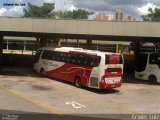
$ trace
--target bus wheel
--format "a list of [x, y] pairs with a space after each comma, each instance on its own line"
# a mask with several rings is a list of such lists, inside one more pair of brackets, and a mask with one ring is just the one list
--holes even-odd
[[157, 84], [157, 80], [156, 76], [152, 75], [150, 75], [148, 79], [149, 83], [155, 84], [156, 82]]
[[80, 88], [81, 86], [82, 88], [81, 78], [79, 77], [75, 77], [75, 86]]
[[42, 77], [45, 77], [46, 73], [44, 69], [42, 68], [41, 67], [40, 74]]

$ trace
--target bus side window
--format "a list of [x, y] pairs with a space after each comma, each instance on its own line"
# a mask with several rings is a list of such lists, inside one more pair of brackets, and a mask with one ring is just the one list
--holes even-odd
[[76, 62], [75, 55], [76, 54], [72, 54], [71, 61], [71, 63], [75, 63]]
[[100, 63], [101, 57], [99, 56], [95, 56], [93, 59], [93, 67], [98, 67]]
[[53, 55], [54, 56], [54, 60], [57, 61], [61, 60], [60, 59], [60, 56], [58, 52], [55, 51]]
[[92, 64], [92, 58], [89, 56], [87, 56], [86, 65], [88, 66], [92, 66], [93, 62]]
[[68, 54], [66, 56], [66, 62], [71, 63], [71, 56], [72, 55]]
[[47, 50], [44, 50], [41, 58], [43, 59], [47, 59], [48, 54]]
[[67, 61], [66, 60], [66, 53], [60, 53], [60, 57], [61, 57], [60, 61], [63, 62]]
[[92, 67], [98, 67], [99, 66], [101, 57], [97, 56], [87, 56], [87, 58], [86, 65]]
[[41, 58], [44, 59], [48, 60], [52, 60], [52, 51], [44, 50], [44, 51]]
[[52, 60], [53, 56], [53, 51], [48, 51], [48, 52], [47, 56], [48, 60]]
[[56, 57], [55, 54], [55, 52], [53, 52], [52, 55], [52, 60], [54, 61]]
[[70, 63], [75, 64], [79, 63], [78, 62], [77, 60], [78, 60], [77, 56], [78, 58], [77, 54], [69, 54], [71, 55], [70, 62]]
[[77, 64], [82, 65], [86, 65], [86, 55], [80, 55], [82, 54], [78, 55], [77, 56]]
[[58, 53], [54, 51], [52, 53], [52, 60], [55, 61], [56, 61], [58, 56], [57, 55]]
[[80, 55], [77, 55], [77, 64], [81, 64], [82, 60], [81, 62], [81, 58]]

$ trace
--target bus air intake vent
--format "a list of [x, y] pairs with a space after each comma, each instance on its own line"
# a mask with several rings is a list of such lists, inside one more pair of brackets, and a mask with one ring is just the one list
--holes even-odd
[[91, 77], [90, 80], [90, 86], [94, 87], [98, 87], [98, 78], [96, 77]]

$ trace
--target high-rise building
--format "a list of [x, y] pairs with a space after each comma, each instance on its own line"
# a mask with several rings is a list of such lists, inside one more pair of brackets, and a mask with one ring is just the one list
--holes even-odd
[[127, 16], [127, 20], [125, 21], [135, 21], [135, 18], [131, 16]]
[[109, 21], [113, 21], [114, 19], [114, 15], [108, 15], [108, 19]]
[[96, 15], [96, 20], [101, 20], [108, 21], [108, 15], [105, 13], [98, 13], [100, 14]]
[[116, 9], [115, 17], [115, 21], [123, 21], [124, 19], [124, 14], [122, 10], [120, 9]]
[[100, 13], [98, 15], [97, 14], [95, 19], [97, 20], [110, 21], [114, 21], [112, 20], [117, 21], [135, 21], [135, 18], [131, 16], [127, 16], [121, 9], [116, 9], [115, 13], [114, 14]]
[[112, 21], [114, 17], [112, 16], [114, 15], [110, 15], [106, 13], [98, 13], [100, 14], [96, 15], [96, 20], [111, 21]]

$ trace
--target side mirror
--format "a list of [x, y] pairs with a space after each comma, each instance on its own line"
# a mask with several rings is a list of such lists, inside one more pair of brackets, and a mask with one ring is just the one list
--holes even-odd
[[36, 51], [33, 51], [32, 55], [34, 56], [36, 53]]

